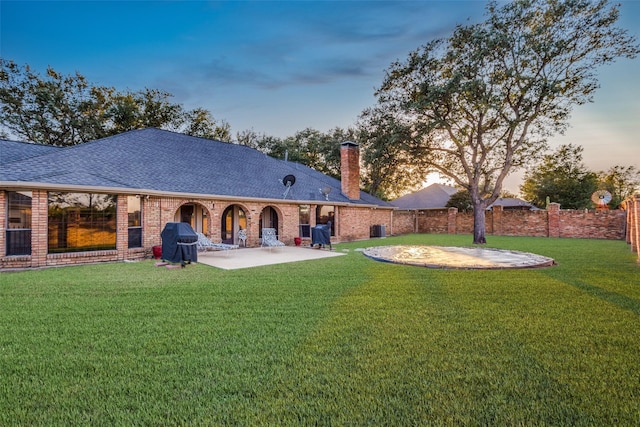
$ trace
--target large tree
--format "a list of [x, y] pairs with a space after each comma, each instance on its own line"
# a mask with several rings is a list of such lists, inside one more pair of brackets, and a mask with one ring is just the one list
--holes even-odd
[[625, 31], [615, 26], [619, 16], [618, 6], [609, 4], [607, 0], [594, 2], [585, 0], [517, 0], [503, 5], [493, 1], [488, 4], [486, 20], [480, 23], [457, 26], [449, 37], [432, 41], [410, 54], [407, 60], [392, 63], [377, 94], [380, 104], [390, 104], [401, 109], [413, 127], [413, 137], [426, 149], [421, 160], [429, 167], [434, 168], [470, 193], [474, 211], [474, 243], [485, 243], [485, 209], [498, 198], [505, 178], [515, 169], [531, 162], [546, 148], [546, 140], [550, 135], [565, 131], [573, 107], [590, 101], [597, 86], [596, 68], [620, 57], [634, 58], [639, 50], [636, 40]]
[[357, 125], [358, 134], [357, 141], [360, 145], [363, 168], [361, 177], [366, 191], [383, 199], [388, 200], [400, 196], [405, 192], [419, 189], [424, 183], [424, 178], [428, 173], [421, 161], [420, 146], [415, 147], [415, 142], [411, 135], [412, 131], [411, 126], [403, 121], [396, 112], [388, 108], [370, 108], [363, 112]]
[[356, 130], [337, 127], [325, 133], [311, 128], [296, 132], [292, 137], [281, 138], [265, 135], [259, 135], [252, 130], [237, 133], [237, 144], [247, 145], [275, 158], [301, 163], [323, 173], [336, 178], [340, 179], [340, 144], [345, 141], [356, 139]]
[[569, 144], [560, 146], [557, 150], [544, 156], [543, 160], [536, 166], [531, 168], [526, 172], [523, 183], [519, 189], [526, 200], [541, 208], [546, 207], [547, 201], [558, 203], [565, 209], [584, 209], [592, 207], [591, 195], [598, 189], [598, 178], [597, 174], [588, 170], [582, 162], [582, 147]]
[[170, 102], [171, 94], [160, 90], [147, 88], [136, 92], [129, 91], [119, 92], [114, 88], [91, 85], [82, 74], [64, 75], [49, 67], [43, 77], [27, 65], [22, 67], [10, 60], [0, 58], [0, 132], [5, 137], [14, 137], [27, 141], [48, 145], [69, 146], [135, 129], [156, 127], [212, 139], [230, 140], [230, 127], [224, 120], [218, 125], [207, 110], [201, 109], [185, 111], [181, 105]]

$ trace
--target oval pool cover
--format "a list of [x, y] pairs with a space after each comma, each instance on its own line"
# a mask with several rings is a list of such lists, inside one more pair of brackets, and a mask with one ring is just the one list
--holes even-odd
[[403, 264], [432, 268], [453, 269], [503, 269], [548, 267], [555, 264], [554, 259], [530, 253], [508, 250], [489, 248], [471, 247], [453, 247], [410, 245], [397, 245], [395, 246], [383, 246], [367, 248], [363, 251], [364, 255], [375, 260]]

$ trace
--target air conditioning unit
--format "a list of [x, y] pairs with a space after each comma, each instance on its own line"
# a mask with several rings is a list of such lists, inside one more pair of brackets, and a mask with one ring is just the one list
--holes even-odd
[[370, 228], [370, 237], [375, 237], [382, 238], [386, 237], [386, 232], [385, 225], [381, 225], [380, 224], [376, 225], [372, 225]]

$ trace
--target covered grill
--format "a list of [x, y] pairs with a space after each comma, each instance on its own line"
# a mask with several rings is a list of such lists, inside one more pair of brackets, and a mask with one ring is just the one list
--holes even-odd
[[168, 222], [161, 233], [162, 243], [162, 259], [168, 261], [176, 263], [181, 263], [184, 267], [185, 263], [197, 262], [197, 246], [198, 236], [189, 224], [180, 222]]
[[316, 226], [311, 229], [312, 239], [311, 247], [316, 245], [316, 244], [321, 246], [328, 245], [331, 249], [331, 243], [330, 239], [331, 233], [331, 222], [327, 222], [329, 223], [323, 225], [321, 224]]

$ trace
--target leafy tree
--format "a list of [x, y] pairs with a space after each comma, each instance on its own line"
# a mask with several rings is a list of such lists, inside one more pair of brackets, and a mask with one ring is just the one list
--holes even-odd
[[612, 197], [612, 201], [608, 204], [610, 208], [618, 208], [623, 201], [640, 190], [640, 170], [633, 166], [626, 167], [617, 165], [612, 167], [606, 172], [602, 171], [598, 173], [600, 188], [605, 189], [611, 193]]
[[239, 144], [250, 146], [274, 158], [285, 159], [303, 164], [335, 178], [340, 178], [340, 144], [345, 141], [355, 139], [355, 131], [348, 129], [335, 128], [329, 132], [323, 133], [314, 129], [309, 128], [298, 132], [293, 136], [284, 139], [266, 135], [258, 136], [253, 130], [238, 133], [237, 138]]
[[414, 146], [414, 141], [411, 136], [411, 127], [400, 119], [390, 108], [369, 108], [361, 114], [358, 126], [358, 140], [361, 149], [363, 165], [362, 172], [362, 178], [366, 191], [383, 199], [389, 200], [399, 196], [406, 192], [418, 189], [423, 185], [424, 178], [428, 172], [420, 161], [419, 148]]
[[47, 69], [46, 78], [42, 78], [28, 67], [20, 67], [12, 61], [0, 59], [0, 121], [5, 129], [5, 135], [15, 134], [22, 139], [49, 145], [64, 146], [73, 145], [103, 136], [104, 131], [103, 126], [106, 102], [103, 96], [109, 91], [104, 88], [92, 88], [82, 75], [63, 76], [50, 67]]
[[554, 153], [547, 154], [539, 165], [526, 173], [520, 190], [526, 199], [538, 207], [545, 208], [547, 200], [558, 203], [564, 208], [571, 209], [583, 209], [592, 207], [591, 196], [598, 188], [598, 178], [596, 173], [587, 170], [582, 163], [582, 147], [569, 144], [560, 146]]
[[639, 50], [634, 37], [614, 26], [619, 16], [618, 6], [609, 4], [607, 0], [516, 0], [506, 4], [493, 1], [487, 5], [487, 19], [481, 23], [458, 26], [448, 38], [433, 40], [410, 54], [406, 61], [391, 64], [377, 93], [378, 103], [398, 108], [412, 124], [412, 137], [424, 148], [421, 159], [424, 164], [448, 177], [470, 193], [474, 209], [474, 243], [485, 243], [485, 208], [498, 199], [504, 180], [510, 172], [536, 159], [546, 146], [546, 137], [565, 130], [572, 107], [591, 101], [597, 86], [596, 70], [598, 66], [609, 63], [620, 57], [634, 58]]
[[217, 123], [209, 111], [202, 108], [197, 108], [187, 112], [184, 115], [186, 124], [182, 132], [188, 135], [227, 142], [231, 142], [231, 138], [230, 125], [224, 120], [219, 123]]
[[453, 194], [447, 202], [446, 207], [453, 207], [457, 208], [459, 212], [473, 212], [473, 206], [470, 194], [468, 190], [462, 190]]
[[7, 137], [12, 134], [19, 139], [48, 145], [69, 146], [131, 130], [149, 127], [157, 127], [214, 139], [230, 140], [230, 126], [225, 122], [218, 124], [204, 108], [185, 112], [181, 105], [170, 102], [171, 94], [156, 89], [146, 89], [136, 92], [118, 92], [113, 88], [90, 85], [81, 74], [65, 76], [49, 67], [44, 78], [27, 66], [21, 67], [11, 60], [0, 59], [0, 121], [3, 135]]

